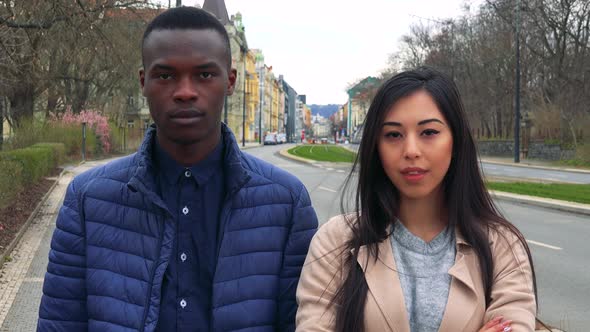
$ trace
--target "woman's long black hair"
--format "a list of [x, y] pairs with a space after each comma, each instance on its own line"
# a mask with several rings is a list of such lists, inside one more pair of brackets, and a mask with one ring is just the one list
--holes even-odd
[[[388, 238], [392, 222], [399, 214], [399, 193], [385, 173], [377, 149], [381, 128], [388, 110], [399, 100], [418, 91], [425, 91], [431, 96], [450, 126], [453, 139], [452, 160], [448, 171], [443, 181], [443, 186], [450, 227], [457, 227], [478, 256], [485, 293], [486, 306], [490, 303], [493, 274], [493, 263], [488, 234], [489, 229], [506, 228], [516, 235], [526, 250], [532, 268], [532, 258], [526, 242], [521, 233], [499, 213], [485, 187], [478, 165], [477, 152], [458, 89], [453, 81], [444, 74], [428, 67], [421, 67], [416, 69], [400, 73], [387, 80], [379, 89], [372, 102], [365, 119], [362, 138], [357, 157], [345, 184], [345, 193], [342, 197], [341, 210], [345, 212], [347, 190], [353, 190], [355, 206], [353, 214], [348, 214], [347, 221], [352, 230], [352, 235], [342, 252], [346, 254], [344, 271], [348, 271], [341, 285], [332, 300], [332, 304], [336, 304], [335, 331], [364, 331], [364, 313], [368, 287], [362, 270], [357, 261], [359, 248], [366, 245], [372, 258], [378, 259], [378, 244]], [[535, 297], [537, 292], [534, 269], [532, 269]], [[358, 181], [355, 189], [352, 185], [358, 169]]]

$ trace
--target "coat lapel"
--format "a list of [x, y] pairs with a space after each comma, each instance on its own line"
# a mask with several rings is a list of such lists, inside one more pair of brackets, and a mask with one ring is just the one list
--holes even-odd
[[457, 251], [455, 263], [448, 272], [452, 278], [446, 308], [440, 326], [439, 331], [464, 331], [467, 325], [470, 321], [477, 307], [478, 298], [471, 269], [478, 269], [475, 255], [470, 248], [457, 229], [456, 233], [457, 247]]
[[409, 323], [405, 306], [404, 299], [394, 259], [390, 241], [388, 239], [379, 243], [379, 259], [376, 261], [369, 253], [368, 247], [364, 246], [360, 248], [357, 261], [363, 270], [370, 291], [387, 322], [391, 331], [400, 332], [410, 332]]

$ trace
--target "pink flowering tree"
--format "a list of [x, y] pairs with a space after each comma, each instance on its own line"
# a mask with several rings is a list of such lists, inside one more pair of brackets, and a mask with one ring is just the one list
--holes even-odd
[[97, 111], [91, 110], [84, 110], [77, 114], [73, 113], [69, 105], [64, 113], [57, 115], [51, 113], [50, 116], [52, 122], [59, 122], [68, 125], [74, 124], [81, 125], [84, 121], [87, 125], [87, 128], [93, 130], [96, 134], [100, 142], [102, 148], [102, 152], [109, 153], [111, 149], [110, 136], [110, 130], [108, 122], [108, 118]]

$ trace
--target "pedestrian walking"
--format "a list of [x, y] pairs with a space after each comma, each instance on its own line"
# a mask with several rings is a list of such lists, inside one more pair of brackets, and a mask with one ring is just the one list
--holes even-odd
[[317, 219], [307, 191], [297, 178], [278, 168], [241, 151], [230, 129], [221, 122], [224, 99], [233, 93], [237, 71], [231, 68], [231, 53], [228, 35], [224, 27], [215, 17], [198, 8], [179, 7], [162, 12], [146, 28], [142, 42], [141, 87], [155, 124], [148, 129], [138, 152], [77, 176], [68, 188], [53, 237], [39, 314], [37, 331], [293, 331], [296, 311], [295, 293], [302, 265], [311, 239], [317, 227]]
[[501, 216], [485, 188], [479, 168], [475, 146], [457, 87], [451, 79], [437, 71], [424, 67], [394, 75], [380, 87], [367, 113], [358, 155], [346, 185], [354, 190], [355, 204], [354, 212], [335, 217], [322, 226], [314, 237], [304, 266], [297, 293], [299, 308], [297, 315], [297, 331], [438, 331], [447, 332], [470, 331], [531, 331], [535, 329], [536, 315], [536, 281], [530, 251], [523, 236], [514, 225]]

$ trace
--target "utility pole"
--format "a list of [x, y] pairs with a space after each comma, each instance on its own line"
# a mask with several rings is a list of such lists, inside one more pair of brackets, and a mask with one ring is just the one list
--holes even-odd
[[244, 56], [243, 65], [243, 74], [244, 72], [243, 78], [244, 82], [243, 83], [243, 104], [242, 125], [242, 145], [244, 148], [245, 144], [245, 132], [246, 120], [245, 122], [246, 116], [246, 97], [248, 93], [246, 90], [247, 88], [247, 79], [249, 75], [246, 71], [246, 59]]
[[260, 93], [259, 101], [260, 99], [259, 106], [259, 136], [259, 143], [262, 144], [262, 119], [263, 115], [264, 93], [264, 65], [260, 68], [259, 79], [259, 95]]
[[176, 0], [176, 7], [178, 7], [182, 6], [182, 0]]
[[515, 89], [515, 116], [514, 139], [514, 162], [519, 164], [520, 160], [520, 43], [519, 39], [520, 23], [520, 0], [516, 0], [516, 17], [515, 36], [516, 58], [516, 66]]

